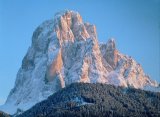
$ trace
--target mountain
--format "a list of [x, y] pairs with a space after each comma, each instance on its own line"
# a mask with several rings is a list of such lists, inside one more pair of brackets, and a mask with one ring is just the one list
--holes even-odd
[[0, 117], [10, 117], [10, 115], [4, 112], [0, 111]]
[[69, 85], [74, 82], [93, 83], [99, 83], [110, 84], [118, 86], [131, 87], [143, 89], [156, 91], [160, 91], [157, 87], [158, 83], [150, 79], [150, 77], [145, 74], [140, 64], [138, 63], [132, 58], [126, 55], [121, 54], [117, 49], [114, 39], [109, 39], [106, 44], [99, 44], [98, 41], [95, 25], [83, 22], [82, 18], [78, 12], [66, 10], [55, 14], [53, 19], [43, 22], [34, 32], [32, 38], [32, 43], [23, 59], [22, 64], [17, 74], [14, 88], [11, 91], [9, 95], [5, 104], [0, 109], [11, 114], [15, 113], [17, 109], [26, 110], [35, 104], [45, 99], [52, 94]]
[[[108, 76], [109, 78], [109, 84], [119, 85], [124, 86], [131, 86], [135, 88], [145, 89], [148, 86], [146, 85], [153, 86], [158, 86], [158, 85], [155, 81], [151, 80], [149, 76], [144, 73], [142, 66], [138, 63], [130, 56], [124, 55], [119, 52], [116, 48], [115, 42], [114, 39], [109, 39], [111, 40], [108, 40], [107, 44], [100, 44], [100, 48], [103, 58], [104, 63], [102, 64], [108, 63], [111, 67], [112, 69]], [[118, 81], [119, 79], [119, 83]]]
[[74, 83], [67, 87], [50, 96], [49, 97], [48, 99], [41, 102], [37, 104], [22, 114], [17, 117], [125, 117], [133, 117], [131, 116], [138, 117], [159, 117], [160, 115], [160, 110], [159, 106], [160, 102], [160, 93], [158, 93], [147, 91], [140, 90], [132, 88], [117, 87], [112, 85], [103, 84], [97, 83], [98, 84], [84, 83]]

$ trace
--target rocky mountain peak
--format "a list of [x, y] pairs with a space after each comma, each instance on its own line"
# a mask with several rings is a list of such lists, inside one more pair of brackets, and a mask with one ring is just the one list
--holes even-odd
[[9, 113], [15, 113], [17, 108], [24, 110], [29, 108], [36, 103], [41, 101], [45, 99], [52, 94], [72, 83], [76, 82], [93, 83], [101, 83], [110, 84], [118, 86], [126, 86], [124, 87], [132, 86], [136, 88], [144, 89], [149, 86], [152, 87], [156, 87], [157, 83], [152, 81], [148, 76], [146, 76], [142, 68], [136, 61], [131, 58], [127, 56], [122, 54], [117, 50], [115, 42], [113, 38], [109, 39], [106, 44], [99, 44], [98, 41], [95, 25], [83, 22], [82, 18], [78, 12], [66, 10], [56, 14], [54, 19], [48, 20], [42, 23], [34, 32], [32, 38], [32, 43], [27, 52], [22, 62], [22, 65], [18, 71], [14, 88], [12, 89], [2, 110], [3, 110]]
[[82, 19], [81, 15], [77, 12], [69, 10], [66, 10], [59, 12], [55, 14], [54, 19], [54, 24], [57, 24], [58, 22], [58, 24], [64, 21], [65, 21], [68, 26], [69, 27], [70, 27], [76, 23], [83, 23], [82, 20]]
[[106, 50], [109, 51], [114, 51], [116, 49], [116, 45], [115, 40], [114, 38], [110, 38], [107, 42], [107, 46]]
[[56, 33], [58, 38], [59, 38], [61, 42], [64, 41], [68, 40], [69, 41], [74, 42], [76, 40], [85, 40], [89, 38], [93, 35], [96, 35], [95, 27], [92, 25], [85, 23], [84, 24], [81, 16], [78, 12], [67, 10], [60, 12], [55, 15], [54, 20], [54, 29]]
[[117, 65], [118, 59], [118, 53], [119, 53], [117, 49], [116, 50], [116, 46], [115, 39], [114, 38], [110, 38], [110, 40], [109, 38], [106, 44], [101, 44], [100, 48], [101, 50], [102, 55], [104, 59], [106, 62], [107, 63], [113, 68], [111, 69], [115, 69]]

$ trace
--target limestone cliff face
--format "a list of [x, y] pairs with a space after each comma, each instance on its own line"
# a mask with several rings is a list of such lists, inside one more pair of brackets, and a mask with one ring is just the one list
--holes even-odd
[[103, 57], [110, 66], [114, 69], [117, 67], [118, 57], [118, 50], [116, 49], [115, 40], [113, 39], [109, 39], [106, 45], [105, 44], [103, 48], [100, 49], [103, 49], [104, 47], [105, 51], [104, 53], [102, 53]]
[[[22, 65], [18, 71], [16, 80], [14, 88], [11, 91], [5, 104], [2, 109], [10, 113], [14, 113], [18, 107], [22, 109], [22, 110], [26, 110], [36, 103], [41, 101], [45, 99], [50, 95], [54, 93], [64, 87], [74, 82], [82, 82], [95, 83], [97, 82], [125, 86], [132, 86], [136, 88], [142, 88], [142, 89], [146, 86], [157, 86], [157, 83], [152, 81], [143, 71], [142, 67], [134, 60], [132, 58], [122, 54], [116, 49], [115, 41], [111, 39], [105, 44], [101, 44], [99, 45], [97, 37], [96, 28], [94, 25], [88, 23], [84, 23], [82, 18], [78, 12], [71, 11], [65, 10], [67, 11], [60, 12], [55, 15], [53, 19], [44, 22], [35, 30], [33, 34], [31, 47], [29, 47], [28, 51], [23, 60]], [[14, 108], [11, 110], [7, 109], [9, 108]]]
[[[157, 84], [156, 82], [151, 80], [148, 75], [145, 74], [141, 65], [135, 61], [132, 57], [125, 55], [121, 54], [117, 49], [116, 47], [115, 40], [110, 38], [106, 44], [101, 44], [100, 47], [102, 55], [105, 61], [111, 66], [112, 70], [109, 75], [108, 74], [109, 79], [114, 79], [116, 77], [120, 77], [124, 80], [121, 80], [124, 86], [132, 86], [130, 87], [145, 89], [146, 86], [158, 86], [158, 82]], [[115, 85], [116, 84], [115, 82], [118, 80], [114, 80]], [[121, 82], [120, 84], [122, 85]]]

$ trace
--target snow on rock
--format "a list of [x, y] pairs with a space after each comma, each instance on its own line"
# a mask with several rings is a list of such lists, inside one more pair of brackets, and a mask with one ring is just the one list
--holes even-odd
[[[119, 85], [130, 86], [136, 88], [144, 89], [149, 90], [149, 88], [145, 88], [143, 87], [149, 86], [154, 87], [158, 87], [158, 83], [154, 81], [151, 80], [149, 76], [145, 74], [141, 65], [135, 61], [132, 57], [125, 55], [121, 54], [116, 48], [115, 42], [113, 38], [111, 40], [110, 38], [106, 44], [100, 44], [100, 48], [103, 58], [103, 60], [111, 66], [113, 70], [108, 76], [111, 82], [109, 82], [109, 83], [117, 85], [117, 83], [119, 83]], [[114, 82], [113, 80], [114, 78]], [[117, 81], [121, 81], [119, 82]]]
[[117, 86], [122, 86], [127, 87], [127, 84], [123, 76], [121, 76], [117, 73], [114, 71], [112, 71], [112, 73], [111, 71], [107, 77], [108, 79], [108, 84], [111, 84]]
[[54, 93], [60, 89], [74, 82], [80, 82], [97, 83], [95, 82], [112, 84], [118, 86], [132, 86], [136, 88], [139, 88], [148, 90], [150, 88], [143, 88], [146, 86], [157, 87], [158, 83], [152, 81], [143, 71], [142, 67], [132, 58], [122, 54], [116, 49], [116, 45], [114, 39], [109, 39], [107, 44], [99, 44], [97, 38], [96, 27], [93, 25], [88, 23], [84, 23], [82, 18], [78, 12], [66, 10], [55, 14], [54, 19], [48, 20], [41, 24], [34, 32], [32, 38], [32, 42], [31, 47], [29, 47], [28, 51], [23, 60], [22, 65], [18, 71], [14, 87], [11, 91], [9, 95], [5, 104], [0, 109], [11, 114], [15, 113], [18, 108], [26, 110], [35, 104], [45, 99], [50, 95]]

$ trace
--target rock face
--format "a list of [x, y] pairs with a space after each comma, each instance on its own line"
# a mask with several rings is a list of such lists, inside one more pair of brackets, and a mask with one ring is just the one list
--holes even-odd
[[[122, 54], [116, 49], [115, 41], [112, 39], [108, 40], [107, 44], [98, 44], [98, 41], [96, 31], [96, 27], [88, 23], [83, 23], [82, 18], [79, 13], [72, 11], [65, 10], [67, 11], [60, 12], [55, 15], [53, 20], [48, 20], [43, 23], [34, 31], [32, 39], [32, 44], [22, 62], [22, 65], [18, 72], [14, 88], [11, 91], [4, 106], [1, 108], [7, 112], [14, 113], [18, 107], [19, 109], [25, 110], [29, 108], [36, 103], [41, 101], [45, 99], [50, 95], [54, 93], [60, 89], [74, 82], [97, 83], [103, 83], [124, 86], [126, 87], [131, 86], [142, 89], [148, 86], [155, 87], [159, 85], [150, 79], [143, 71], [142, 67], [135, 61], [132, 58]], [[13, 108], [11, 110], [7, 108]]]
[[[107, 43], [106, 44], [102, 44], [101, 43], [100, 48], [104, 61], [106, 62], [111, 66], [112, 70], [109, 74], [108, 76], [109, 78], [107, 79], [111, 80], [116, 79], [113, 82], [113, 84], [116, 84], [117, 80], [120, 79], [117, 85], [130, 86], [135, 88], [146, 89], [147, 86], [153, 86], [157, 87], [159, 85], [154, 81], [152, 81], [149, 77], [149, 76], [144, 73], [143, 69], [140, 64], [135, 61], [132, 57], [125, 55], [121, 54], [116, 48], [116, 45], [114, 39], [109, 39]], [[115, 78], [117, 77], [118, 79]]]

